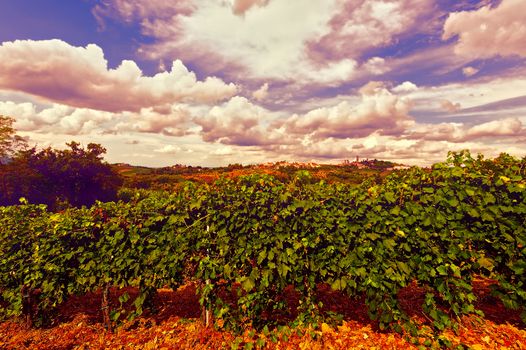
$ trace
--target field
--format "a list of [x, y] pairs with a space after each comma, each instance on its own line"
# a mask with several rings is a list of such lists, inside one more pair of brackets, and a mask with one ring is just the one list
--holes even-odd
[[[0, 288], [2, 292], [2, 315], [6, 320], [0, 328], [5, 347], [56, 346], [63, 340], [65, 348], [90, 342], [89, 348], [125, 348], [130, 344], [153, 348], [195, 347], [342, 348], [409, 348], [409, 343], [422, 348], [523, 348], [525, 340], [526, 230], [525, 159], [519, 160], [504, 154], [495, 159], [474, 158], [462, 151], [428, 169], [414, 168], [379, 178], [370, 178], [360, 185], [313, 181], [312, 174], [299, 170], [288, 183], [266, 173], [222, 179], [210, 184], [185, 183], [173, 192], [128, 191], [126, 201], [49, 212], [45, 206], [26, 204], [0, 208]], [[209, 311], [209, 327], [202, 326], [202, 308]], [[23, 327], [42, 327], [23, 331]]]

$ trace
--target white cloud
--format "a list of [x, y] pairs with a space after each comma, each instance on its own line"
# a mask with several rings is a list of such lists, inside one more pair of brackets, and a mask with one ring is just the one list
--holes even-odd
[[166, 145], [158, 149], [155, 149], [154, 152], [168, 154], [175, 154], [185, 151], [180, 146], [170, 145]]
[[236, 96], [221, 106], [215, 106], [204, 116], [194, 118], [194, 122], [201, 127], [200, 133], [204, 141], [209, 142], [219, 142], [224, 144], [245, 146], [262, 145], [283, 142], [283, 137], [266, 129], [265, 124], [270, 123], [275, 116], [269, 111], [252, 103], [243, 97]]
[[191, 112], [185, 105], [170, 105], [160, 110], [152, 108], [144, 108], [138, 113], [126, 112], [121, 115], [121, 122], [116, 125], [113, 129], [117, 132], [125, 132], [134, 131], [144, 133], [152, 133], [161, 134], [169, 136], [182, 136], [188, 134], [191, 128]]
[[465, 134], [464, 127], [462, 123], [444, 123], [432, 124], [420, 123], [414, 125], [406, 134], [406, 138], [415, 140], [436, 141], [458, 141], [462, 140]]
[[393, 92], [400, 93], [408, 93], [413, 92], [418, 90], [418, 87], [413, 83], [409, 81], [406, 81], [401, 84], [396, 86], [392, 89]]
[[22, 131], [37, 131], [47, 133], [54, 132], [72, 135], [84, 134], [88, 134], [99, 128], [105, 123], [111, 121], [112, 117], [112, 113], [82, 108], [75, 108], [64, 105], [56, 104], [38, 111], [35, 105], [29, 102], [23, 103], [16, 103], [9, 101], [0, 102], [0, 114], [12, 116], [16, 120], [15, 129]]
[[502, 0], [495, 8], [488, 5], [474, 11], [466, 11], [451, 13], [444, 24], [444, 28], [443, 39], [446, 40], [458, 35], [458, 40], [455, 47], [455, 52], [459, 55], [475, 58], [487, 58], [497, 56], [502, 56], [517, 55], [526, 57], [526, 9], [524, 0]]
[[383, 134], [395, 134], [400, 133], [406, 128], [408, 123], [412, 123], [412, 119], [408, 114], [412, 102], [405, 98], [401, 98], [389, 92], [383, 83], [377, 82], [371, 82], [363, 87], [360, 91], [362, 95], [362, 101], [357, 106], [344, 101], [335, 106], [315, 109], [303, 115], [293, 115], [284, 123], [284, 127], [288, 133], [308, 135], [317, 140], [330, 137], [335, 138], [355, 138], [367, 136], [376, 132]]
[[239, 15], [243, 15], [254, 6], [265, 6], [268, 4], [269, 0], [231, 0], [233, 1], [232, 6], [232, 10], [234, 14]]
[[462, 101], [462, 107], [465, 109], [471, 108], [507, 99], [524, 96], [526, 91], [526, 76], [515, 75], [508, 77], [501, 77], [493, 79], [475, 80], [468, 83], [456, 83], [434, 86], [421, 87], [407, 96], [415, 102], [415, 108], [425, 109], [429, 110], [429, 106], [436, 105], [437, 101], [449, 100], [450, 101]]
[[386, 62], [384, 58], [378, 57], [373, 57], [369, 59], [368, 59], [364, 65], [363, 64], [363, 68], [367, 70], [367, 72], [370, 72], [371, 74], [378, 75], [382, 74], [388, 71], [390, 69], [386, 66]]
[[478, 73], [479, 71], [479, 69], [469, 66], [462, 68], [462, 70], [463, 74], [468, 77], [470, 77]]
[[193, 0], [152, 0], [144, 1], [112, 0], [110, 1], [104, 1], [99, 3], [93, 8], [92, 12], [103, 28], [105, 25], [104, 21], [105, 17], [118, 18], [123, 20], [128, 23], [134, 21], [152, 17], [159, 18], [169, 18], [181, 14], [189, 14], [195, 9], [196, 5]]
[[224, 147], [220, 147], [211, 152], [214, 155], [221, 155], [219, 156], [232, 155], [233, 153], [233, 148], [230, 146], [222, 146]]
[[260, 88], [252, 93], [252, 97], [256, 100], [259, 101], [265, 100], [268, 95], [269, 84], [268, 83], [264, 83]]
[[160, 109], [152, 108], [144, 108], [137, 112], [128, 112], [116, 113], [84, 108], [77, 108], [60, 104], [54, 104], [41, 108], [30, 102], [18, 103], [10, 101], [0, 101], [0, 115], [9, 115], [16, 119], [15, 128], [20, 131], [26, 131], [75, 135], [95, 134], [142, 133], [159, 134], [178, 137], [190, 134], [195, 126], [191, 121], [192, 113], [189, 107], [182, 105], [170, 105]]
[[[164, 8], [161, 1], [138, 0], [131, 3], [120, 0], [109, 0], [105, 6], [99, 5], [97, 12], [100, 16], [107, 16], [128, 21], [133, 19], [139, 22], [145, 35], [155, 38], [156, 42], [142, 47], [140, 52], [146, 57], [156, 59], [169, 57], [192, 61], [204, 72], [218, 72], [232, 78], [239, 79], [294, 81], [297, 85], [326, 84], [337, 85], [352, 78], [356, 72], [358, 61], [367, 50], [391, 44], [400, 35], [416, 28], [433, 11], [433, 0], [407, 0], [391, 1], [369, 0], [332, 0], [322, 1], [298, 0], [292, 1], [274, 0], [204, 0], [200, 1], [186, 0], [176, 3], [183, 9], [177, 10]], [[368, 71], [379, 74], [386, 71], [381, 56], [368, 60], [366, 66]]]
[[144, 76], [135, 62], [124, 60], [117, 69], [108, 69], [107, 62], [101, 48], [93, 44], [82, 47], [74, 47], [60, 40], [52, 40], [38, 41], [26, 40], [24, 41], [4, 42], [0, 47], [0, 88], [23, 92], [43, 97], [50, 101], [58, 102], [72, 106], [111, 111], [137, 111], [141, 108], [177, 102], [198, 103], [214, 103], [235, 95], [237, 91], [235, 84], [227, 84], [215, 77], [211, 77], [199, 82], [194, 73], [189, 71], [180, 60], [174, 61], [170, 71], [156, 74], [152, 77]]
[[[410, 100], [393, 95], [383, 83], [373, 82], [361, 88], [361, 102], [357, 105], [344, 101], [334, 106], [314, 109], [302, 115], [294, 114], [289, 116], [284, 113], [272, 112], [253, 104], [244, 97], [235, 97], [223, 105], [214, 107], [204, 116], [194, 118], [194, 122], [201, 127], [200, 134], [205, 142], [217, 142], [228, 145], [245, 146], [256, 146], [268, 152], [298, 152], [303, 154], [301, 150], [304, 146], [313, 155], [321, 156], [323, 148], [319, 145], [329, 139], [337, 139], [346, 140], [367, 137], [373, 134], [380, 135], [400, 135], [414, 123], [408, 112], [411, 105]], [[342, 146], [326, 154], [326, 158], [333, 157], [349, 149]]]
[[466, 133], [466, 139], [470, 140], [485, 137], [495, 137], [493, 138], [512, 136], [512, 137], [521, 136], [526, 136], [526, 129], [523, 125], [521, 121], [516, 118], [508, 118], [501, 120], [495, 120], [474, 126], [468, 129]]
[[460, 103], [454, 103], [448, 100], [442, 100], [440, 103], [441, 108], [446, 111], [450, 113], [457, 112], [461, 109], [461, 107]]
[[[303, 74], [317, 68], [305, 60], [304, 45], [308, 39], [324, 34], [327, 29], [327, 24], [336, 8], [334, 1], [314, 2], [308, 0], [286, 1], [270, 1], [266, 6], [253, 8], [242, 17], [233, 14], [230, 7], [219, 1], [203, 0], [191, 15], [179, 15], [168, 18], [153, 16], [142, 22], [144, 32], [158, 40], [153, 46], [149, 46], [143, 51], [146, 56], [155, 58], [169, 56], [186, 58], [201, 64], [202, 68], [225, 71], [225, 68], [232, 67], [232, 73], [249, 78], [298, 79]], [[290, 20], [301, 16], [301, 21]]]
[[305, 82], [309, 81], [317, 83], [321, 83], [327, 86], [336, 86], [343, 82], [351, 80], [356, 69], [357, 65], [356, 61], [349, 59], [344, 59], [336, 62], [332, 62], [322, 66], [306, 68], [303, 74]]
[[410, 139], [433, 141], [446, 141], [456, 143], [461, 143], [471, 141], [477, 141], [492, 139], [497, 139], [501, 140], [506, 137], [515, 138], [522, 136], [526, 136], [526, 130], [521, 121], [516, 118], [505, 118], [475, 125], [470, 127], [462, 123], [417, 124], [413, 126], [412, 130], [406, 135]]
[[335, 58], [341, 59], [347, 57], [358, 57], [367, 50], [388, 45], [399, 35], [410, 30], [419, 23], [419, 19], [424, 18], [432, 9], [432, 1], [426, 0], [408, 0], [390, 1], [368, 0], [339, 1], [340, 8], [330, 20], [330, 32], [318, 38], [312, 38], [309, 48], [319, 55], [320, 59]]

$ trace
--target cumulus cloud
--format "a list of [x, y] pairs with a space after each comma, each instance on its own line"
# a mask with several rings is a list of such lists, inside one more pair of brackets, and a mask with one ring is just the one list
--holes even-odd
[[96, 45], [92, 44], [82, 47], [73, 47], [62, 40], [54, 40], [34, 41], [30, 40], [5, 42], [0, 46], [0, 88], [28, 93], [68, 105], [115, 112], [122, 111], [137, 111], [142, 108], [177, 102], [198, 103], [214, 103], [230, 97], [236, 94], [238, 88], [233, 84], [227, 84], [214, 76], [198, 82], [195, 74], [187, 69], [181, 61], [175, 60], [170, 71], [156, 74], [152, 77], [144, 76], [135, 62], [126, 60], [115, 69], [109, 69], [102, 49]]
[[293, 134], [310, 135], [313, 139], [334, 138], [354, 138], [367, 136], [375, 132], [385, 135], [401, 133], [407, 126], [413, 122], [408, 113], [411, 106], [411, 101], [405, 98], [401, 98], [393, 94], [381, 82], [371, 82], [360, 89], [362, 100], [357, 106], [344, 101], [335, 106], [315, 109], [303, 115], [293, 115], [283, 124], [286, 131]]
[[233, 13], [237, 15], [242, 15], [253, 7], [256, 6], [265, 6], [268, 4], [269, 0], [233, 0], [232, 9]]
[[517, 118], [507, 118], [502, 120], [496, 120], [476, 125], [468, 129], [466, 133], [465, 140], [471, 140], [476, 139], [484, 137], [507, 137], [511, 136], [513, 137], [526, 135], [526, 130], [523, 125], [521, 121]]
[[221, 155], [219, 156], [231, 155], [234, 153], [233, 150], [234, 149], [230, 146], [222, 146], [224, 147], [220, 147], [211, 152], [214, 155]]
[[255, 100], [260, 101], [265, 99], [268, 95], [269, 84], [267, 83], [265, 83], [257, 90], [252, 93], [252, 96]]
[[112, 119], [112, 113], [82, 108], [75, 108], [68, 106], [56, 104], [38, 111], [36, 106], [32, 103], [27, 102], [23, 103], [16, 103], [9, 101], [0, 102], [0, 114], [14, 117], [16, 121], [15, 127], [21, 131], [37, 131], [47, 133], [53, 132], [71, 135], [88, 134], [99, 128]]
[[193, 122], [201, 127], [199, 133], [205, 142], [218, 142], [226, 145], [247, 146], [255, 146], [268, 152], [282, 153], [325, 158], [334, 158], [349, 151], [348, 145], [339, 144], [336, 148], [323, 147], [324, 143], [334, 145], [334, 140], [348, 140], [366, 137], [375, 134], [381, 136], [400, 135], [414, 123], [408, 113], [411, 106], [410, 100], [393, 95], [382, 82], [372, 82], [361, 88], [361, 102], [354, 104], [346, 100], [334, 106], [314, 109], [303, 114], [288, 114], [272, 112], [252, 103], [245, 98], [237, 96], [220, 106], [213, 107], [206, 115], [193, 118]]
[[522, 123], [518, 118], [506, 118], [499, 120], [495, 120], [471, 126], [461, 123], [418, 124], [414, 126], [407, 136], [410, 139], [414, 139], [432, 141], [446, 141], [455, 143], [459, 143], [490, 138], [496, 138], [500, 139], [509, 137], [514, 138], [520, 137], [526, 135], [526, 129]]
[[[400, 36], [418, 26], [433, 10], [433, 0], [408, 0], [392, 1], [370, 0], [343, 0], [314, 1], [306, 0], [284, 1], [252, 0], [205, 0], [201, 1], [183, 0], [179, 10], [165, 9], [159, 1], [138, 0], [133, 2], [118, 0], [107, 0], [105, 5], [98, 5], [100, 15], [128, 21], [133, 19], [140, 23], [143, 33], [155, 39], [154, 44], [144, 44], [139, 53], [150, 59], [177, 58], [190, 61], [207, 74], [221, 74], [233, 79], [241, 79], [293, 81], [297, 85], [322, 84], [337, 85], [349, 81], [354, 75], [364, 54], [369, 50], [391, 44]], [[382, 75], [388, 68], [381, 57], [372, 57], [364, 64], [365, 70]], [[291, 21], [290, 18], [301, 18], [301, 21]]]
[[479, 69], [469, 66], [462, 68], [462, 70], [463, 74], [468, 77], [470, 77], [478, 73], [479, 71]]
[[[467, 83], [459, 82], [435, 86], [420, 86], [418, 90], [407, 95], [415, 104], [414, 110], [426, 113], [433, 113], [443, 115], [441, 106], [441, 102], [446, 100], [452, 101], [453, 105], [461, 100], [462, 113], [465, 118], [468, 114], [475, 118], [479, 117], [483, 115], [487, 118], [495, 119], [514, 116], [518, 117], [526, 115], [526, 99], [524, 91], [526, 91], [526, 77], [519, 75], [489, 79], [479, 80]], [[418, 118], [418, 112], [414, 114]]]
[[173, 105], [164, 108], [160, 110], [152, 108], [144, 108], [138, 113], [126, 112], [120, 115], [122, 120], [112, 129], [117, 132], [124, 132], [131, 131], [143, 133], [147, 133], [160, 134], [168, 136], [183, 136], [189, 133], [191, 126], [191, 112], [185, 106]]
[[396, 86], [392, 89], [393, 92], [400, 93], [408, 93], [413, 92], [418, 90], [418, 86], [413, 83], [409, 81], [406, 81], [401, 84]]
[[158, 153], [169, 154], [174, 154], [179, 153], [184, 151], [184, 149], [182, 147], [174, 145], [166, 145], [162, 147], [154, 150], [154, 152]]
[[465, 131], [462, 123], [446, 123], [430, 124], [420, 123], [413, 126], [410, 131], [409, 130], [405, 137], [409, 139], [417, 140], [436, 141], [461, 141], [465, 135]]
[[306, 82], [310, 81], [316, 83], [321, 83], [327, 86], [336, 86], [343, 82], [350, 81], [357, 67], [357, 62], [352, 59], [344, 59], [339, 61], [331, 62], [318, 66], [311, 67], [303, 72], [304, 81]]
[[[244, 97], [237, 96], [220, 106], [215, 106], [204, 116], [194, 118], [194, 122], [201, 127], [201, 134], [204, 141], [209, 142], [219, 142], [224, 144], [245, 146], [264, 145], [278, 142], [280, 136], [270, 132], [264, 127], [264, 123], [270, 121], [272, 117], [272, 113], [263, 108], [253, 104]], [[283, 142], [283, 138], [279, 141]]]
[[389, 69], [386, 64], [386, 62], [384, 58], [378, 57], [373, 57], [369, 59], [363, 64], [363, 67], [366, 71], [372, 73], [370, 74], [378, 75], [382, 74], [388, 71]]
[[116, 113], [84, 108], [78, 108], [60, 104], [55, 104], [41, 108], [30, 102], [18, 103], [10, 101], [0, 101], [0, 115], [8, 115], [14, 117], [16, 121], [15, 127], [18, 131], [75, 135], [96, 134], [144, 133], [179, 137], [190, 134], [194, 125], [191, 121], [192, 116], [189, 108], [184, 105], [171, 105], [160, 111], [153, 108], [144, 108], [137, 112], [128, 112]]
[[[142, 53], [149, 58], [176, 57], [191, 61], [199, 66], [203, 72], [218, 72], [239, 78], [265, 79], [269, 78], [285, 80], [290, 79], [302, 79], [303, 73], [311, 81], [313, 77], [322, 77], [322, 75], [305, 74], [317, 69], [315, 65], [305, 60], [305, 42], [310, 38], [318, 36], [325, 31], [326, 25], [335, 11], [334, 1], [320, 2], [313, 2], [309, 0], [283, 1], [269, 1], [267, 5], [254, 7], [243, 17], [233, 14], [231, 6], [225, 6], [225, 1], [203, 0], [191, 15], [178, 14], [170, 17], [151, 16], [142, 20], [141, 25], [144, 33], [156, 39], [154, 45], [144, 45]], [[238, 4], [262, 4], [263, 1], [243, 1]], [[302, 21], [291, 21], [290, 18], [302, 17]], [[146, 6], [146, 0], [138, 0]]]
[[157, 0], [139, 1], [117, 0], [111, 0], [98, 3], [94, 7], [92, 11], [93, 14], [103, 28], [105, 25], [104, 19], [108, 17], [121, 19], [129, 23], [133, 21], [151, 18], [169, 18], [181, 14], [187, 15], [192, 13], [195, 9], [197, 5], [194, 0]]
[[506, 56], [513, 55], [526, 56], [526, 14], [524, 0], [502, 0], [495, 8], [488, 5], [474, 11], [466, 11], [451, 13], [444, 24], [443, 40], [447, 40], [455, 36], [459, 36], [455, 47], [455, 52], [459, 55], [475, 58], [487, 58], [497, 56]]
[[357, 57], [368, 49], [384, 46], [392, 42], [396, 36], [406, 32], [418, 23], [418, 19], [424, 17], [432, 8], [432, 0], [404, 0], [396, 1], [354, 0], [339, 2], [339, 9], [330, 20], [328, 32], [320, 37], [311, 39], [309, 43], [310, 56], [321, 60], [350, 57]]
[[461, 107], [460, 103], [454, 103], [448, 100], [442, 100], [440, 103], [441, 108], [446, 111], [450, 113], [453, 113], [458, 111], [462, 108]]

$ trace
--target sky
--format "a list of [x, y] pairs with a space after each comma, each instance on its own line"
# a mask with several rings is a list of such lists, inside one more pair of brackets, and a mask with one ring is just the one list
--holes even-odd
[[426, 165], [445, 160], [448, 152], [466, 149], [492, 157], [504, 152], [520, 157], [526, 156], [526, 0], [147, 0], [0, 0], [0, 114], [15, 118], [15, 128], [35, 146], [63, 148], [68, 141], [101, 143], [107, 150], [106, 161], [157, 167], [178, 164], [209, 166], [287, 161], [337, 163], [347, 159], [381, 159], [412, 165]]

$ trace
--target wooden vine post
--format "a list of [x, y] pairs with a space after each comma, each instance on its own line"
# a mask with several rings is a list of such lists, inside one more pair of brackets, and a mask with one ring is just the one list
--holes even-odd
[[110, 315], [109, 301], [110, 289], [110, 284], [106, 283], [104, 288], [102, 292], [102, 305], [101, 307], [103, 319], [103, 323], [107, 331], [112, 332], [112, 327]]
[[23, 285], [21, 289], [22, 303], [22, 313], [24, 317], [25, 321], [25, 326], [28, 328], [32, 328], [34, 323], [33, 320], [33, 313], [34, 305], [33, 294], [31, 288], [27, 285]]
[[[203, 304], [203, 320], [206, 327], [209, 327], [211, 319], [211, 315], [210, 308], [208, 304], [208, 297]], [[211, 284], [210, 278], [207, 278], [205, 282], [207, 286]], [[210, 249], [208, 247], [207, 250], [207, 254], [209, 258], [210, 253]], [[209, 233], [209, 227], [207, 224], [207, 233]]]

